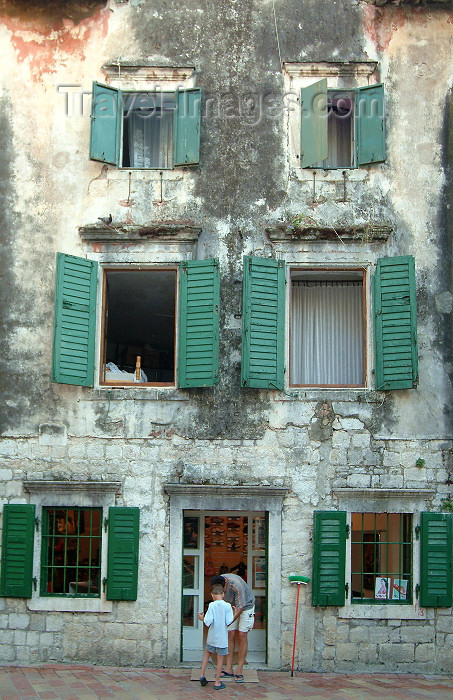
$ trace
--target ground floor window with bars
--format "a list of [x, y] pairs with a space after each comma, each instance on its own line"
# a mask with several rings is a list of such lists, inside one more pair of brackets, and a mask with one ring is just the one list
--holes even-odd
[[351, 599], [353, 603], [412, 603], [412, 515], [405, 513], [351, 513], [351, 574], [352, 594]]
[[84, 596], [99, 597], [101, 586], [101, 538], [102, 508], [57, 508], [45, 507], [42, 512], [43, 520], [41, 571], [41, 595], [56, 596]]

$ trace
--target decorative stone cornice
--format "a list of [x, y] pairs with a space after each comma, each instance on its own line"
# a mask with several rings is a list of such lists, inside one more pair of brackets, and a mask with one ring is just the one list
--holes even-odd
[[86, 242], [95, 243], [107, 243], [138, 242], [142, 243], [146, 241], [170, 244], [193, 243], [197, 241], [202, 229], [196, 226], [184, 224], [171, 223], [156, 223], [142, 226], [134, 225], [122, 225], [116, 226], [96, 225], [96, 224], [79, 227], [79, 233], [82, 240]]
[[195, 68], [191, 66], [187, 67], [161, 66], [153, 66], [131, 61], [125, 62], [118, 60], [104, 65], [103, 70], [109, 81], [116, 81], [123, 78], [127, 80], [131, 80], [142, 83], [154, 83], [169, 82], [180, 83], [186, 81], [193, 75]]
[[185, 484], [167, 483], [164, 487], [165, 492], [170, 495], [199, 496], [246, 497], [278, 497], [282, 498], [290, 492], [290, 488], [284, 487], [263, 486], [255, 485], [250, 486], [242, 485], [238, 486], [211, 484]]
[[105, 494], [109, 493], [116, 494], [120, 494], [122, 485], [120, 482], [71, 481], [35, 480], [23, 481], [24, 490], [29, 493], [33, 494], [40, 493], [60, 493], [64, 492], [68, 493], [81, 492], [93, 494], [97, 494], [101, 493]]
[[376, 61], [365, 61], [361, 62], [310, 62], [284, 63], [284, 69], [291, 78], [316, 77], [357, 77], [359, 76], [368, 78], [374, 73], [378, 65]]
[[269, 239], [273, 242], [292, 242], [301, 240], [314, 242], [318, 241], [335, 240], [339, 239], [345, 242], [358, 242], [363, 243], [386, 242], [393, 231], [393, 227], [389, 224], [369, 223], [361, 225], [344, 225], [334, 226], [324, 225], [288, 226], [284, 225], [266, 229]]
[[356, 499], [380, 499], [393, 498], [402, 499], [425, 500], [431, 499], [435, 495], [435, 491], [430, 489], [393, 489], [353, 488], [346, 487], [334, 489], [333, 494], [341, 498], [349, 497]]

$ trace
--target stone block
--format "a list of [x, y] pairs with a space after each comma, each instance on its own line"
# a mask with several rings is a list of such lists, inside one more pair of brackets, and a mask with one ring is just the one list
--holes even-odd
[[63, 628], [64, 624], [62, 615], [50, 615], [46, 618], [45, 625], [45, 630], [48, 632], [60, 632]]
[[[2, 644], [0, 641], [0, 659], [4, 662], [12, 662], [16, 660], [16, 648], [11, 644]], [[0, 633], [1, 636], [1, 630]]]
[[34, 615], [33, 612], [30, 616], [30, 622], [29, 631], [44, 631], [45, 627], [46, 618], [44, 615], [36, 613]]
[[363, 642], [369, 642], [371, 638], [374, 643], [388, 643], [390, 632], [387, 627], [381, 626], [375, 626], [371, 632], [369, 626], [364, 626], [360, 626], [350, 630], [350, 641], [360, 645]]
[[0, 481], [11, 481], [13, 477], [13, 474], [12, 470], [8, 469], [0, 469]]
[[26, 640], [27, 632], [23, 630], [15, 630], [13, 634], [14, 636], [14, 645], [18, 646], [26, 644]]
[[323, 650], [322, 651], [322, 658], [327, 660], [335, 658], [335, 654], [336, 650], [335, 651], [335, 646], [325, 646]]
[[415, 649], [415, 662], [424, 662], [433, 661], [435, 656], [435, 645], [432, 643], [423, 643], [417, 645]]
[[27, 663], [29, 663], [31, 659], [31, 651], [29, 647], [27, 646], [17, 646], [16, 649], [16, 661], [22, 663], [22, 664]]
[[55, 640], [55, 637], [53, 633], [48, 632], [44, 632], [39, 635], [39, 644], [41, 648], [44, 647], [49, 647], [54, 644]]
[[10, 630], [0, 629], [0, 646], [9, 644], [13, 644], [14, 636], [14, 632]]
[[400, 630], [401, 640], [403, 642], [411, 642], [426, 643], [433, 642], [434, 638], [434, 628], [425, 624], [421, 623], [421, 626], [402, 626]]
[[27, 629], [29, 625], [30, 620], [29, 615], [20, 613], [14, 613], [9, 615], [8, 625], [10, 629]]
[[363, 474], [351, 474], [347, 479], [347, 483], [348, 487], [355, 488], [365, 488], [370, 487], [371, 483], [371, 475]]
[[353, 447], [360, 447], [364, 448], [369, 447], [370, 443], [370, 435], [367, 433], [352, 433], [351, 443]]
[[351, 439], [349, 434], [345, 431], [334, 431], [332, 435], [332, 447], [341, 447], [348, 448]]
[[342, 642], [336, 645], [336, 659], [339, 661], [354, 661], [358, 659], [358, 645], [352, 643]]
[[379, 657], [380, 661], [387, 665], [388, 664], [394, 664], [414, 662], [415, 656], [415, 645], [410, 643], [397, 643], [393, 644], [382, 644], [379, 648]]
[[385, 474], [381, 476], [380, 484], [382, 488], [403, 488], [404, 483], [403, 476], [391, 475], [385, 475]]
[[376, 664], [378, 660], [378, 651], [377, 644], [369, 643], [360, 643], [358, 650], [358, 661], [369, 664]]
[[364, 423], [356, 418], [345, 418], [343, 417], [340, 419], [343, 430], [351, 431], [360, 430], [364, 430]]

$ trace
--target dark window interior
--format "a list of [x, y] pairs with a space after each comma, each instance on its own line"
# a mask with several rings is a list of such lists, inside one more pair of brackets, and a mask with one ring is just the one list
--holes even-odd
[[123, 152], [122, 163], [123, 167], [169, 169], [173, 164], [173, 125], [175, 105], [175, 98], [173, 93], [154, 92], [155, 93], [123, 93]]
[[176, 270], [107, 270], [105, 278], [106, 290], [105, 329], [105, 366], [104, 381], [123, 384], [129, 382], [142, 383], [175, 383], [175, 316], [176, 294]]
[[354, 152], [354, 93], [350, 91], [328, 91], [327, 97], [328, 111], [328, 158], [314, 166], [325, 168], [345, 168], [354, 167], [355, 163]]

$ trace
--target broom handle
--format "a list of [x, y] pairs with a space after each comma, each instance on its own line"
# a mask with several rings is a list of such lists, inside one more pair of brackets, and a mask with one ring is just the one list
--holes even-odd
[[292, 655], [291, 672], [291, 676], [293, 676], [294, 672], [295, 649], [296, 647], [296, 637], [298, 617], [299, 598], [300, 590], [300, 585], [302, 584], [297, 584], [296, 607], [295, 615], [294, 632], [293, 648]]

